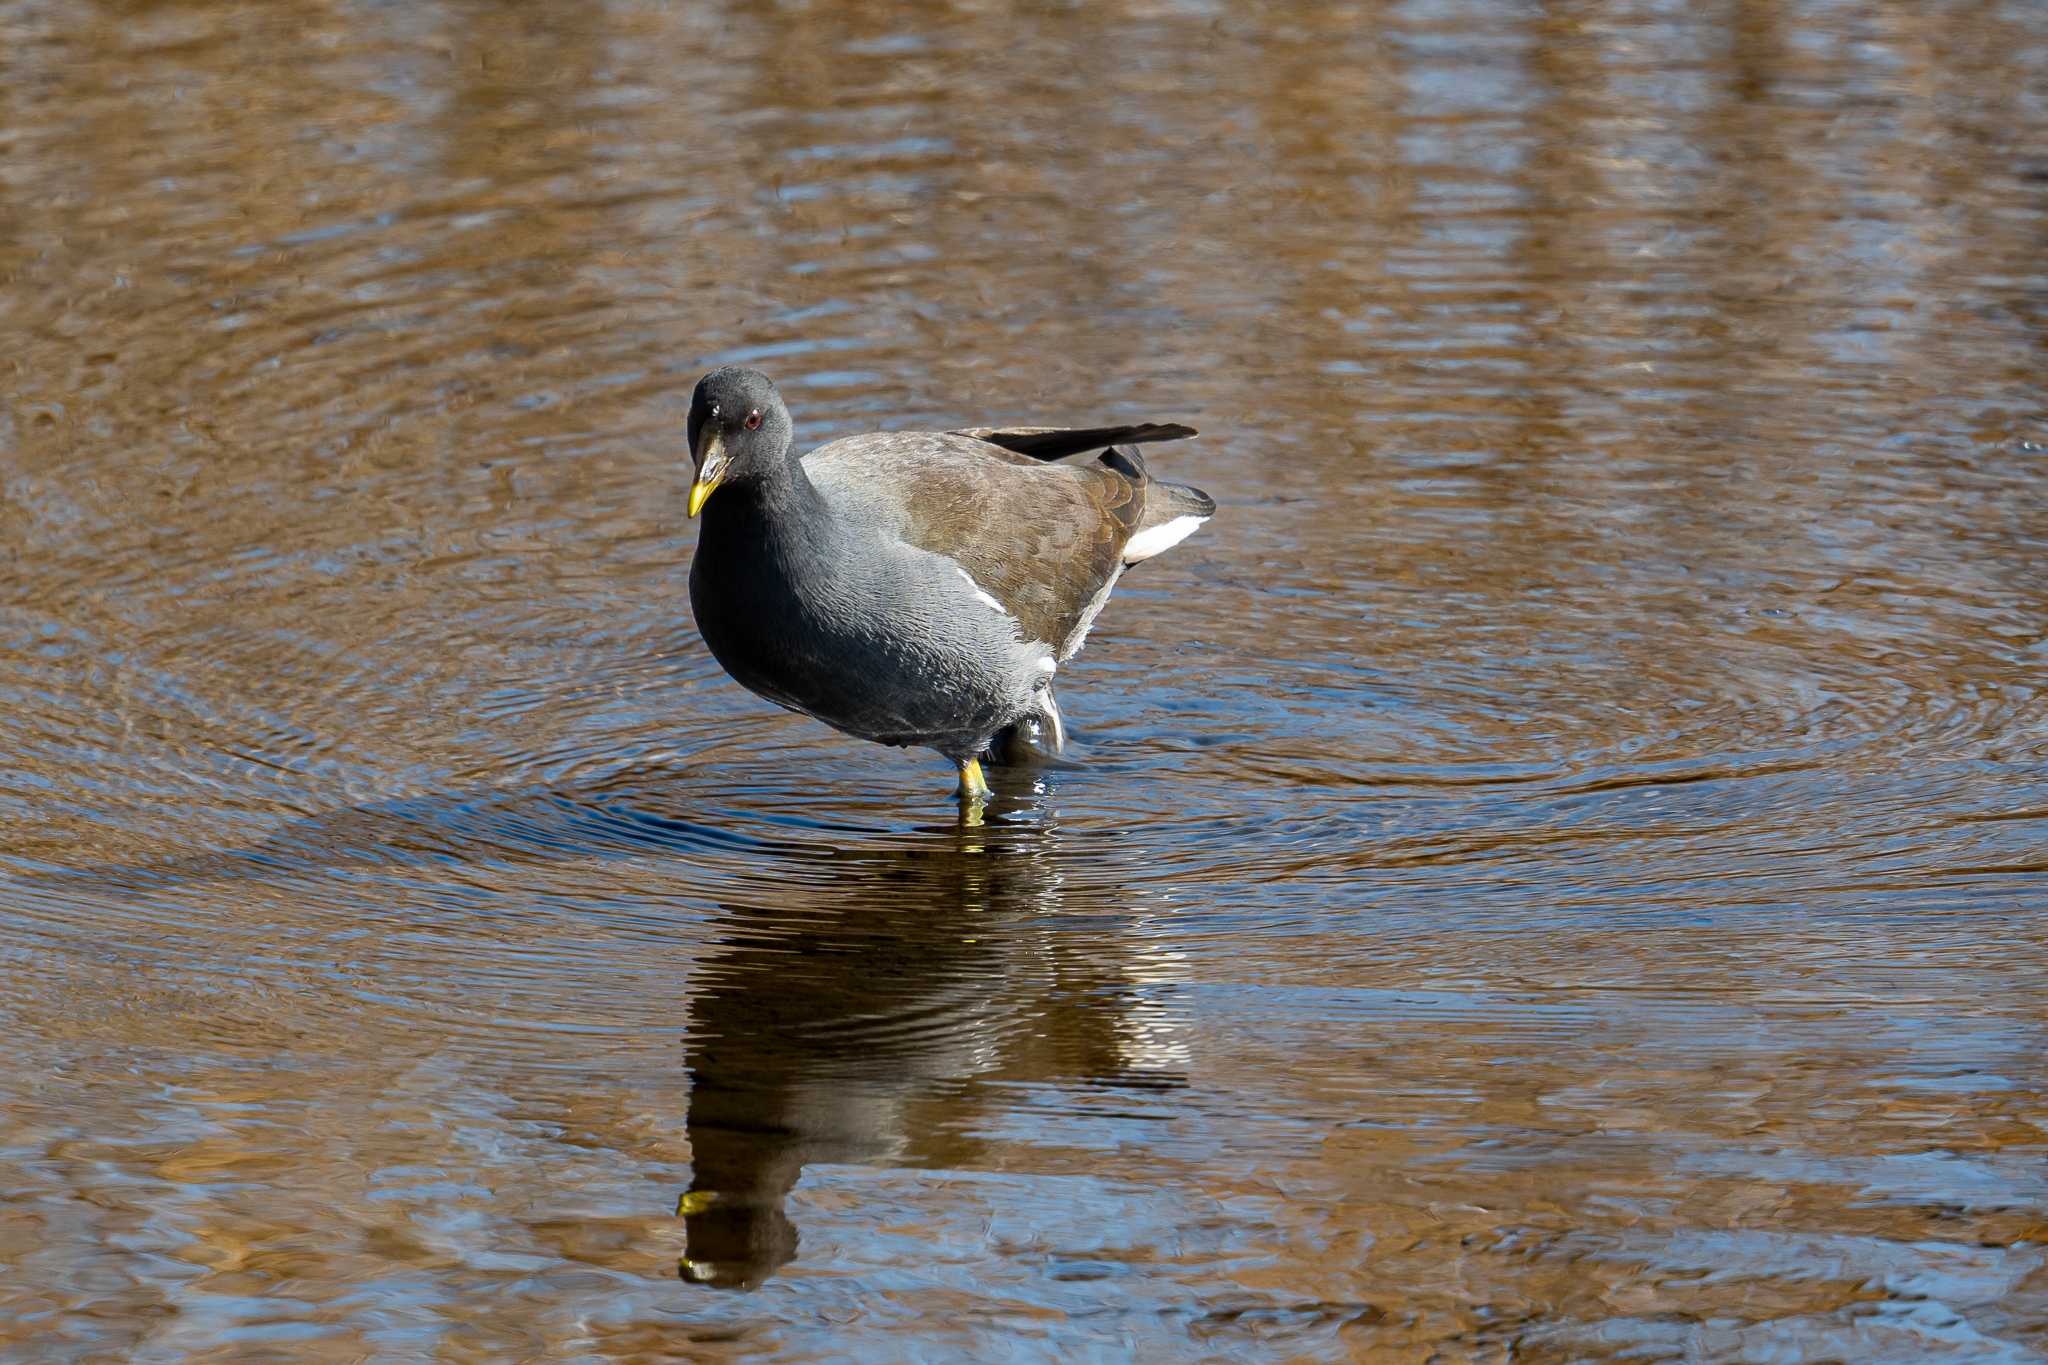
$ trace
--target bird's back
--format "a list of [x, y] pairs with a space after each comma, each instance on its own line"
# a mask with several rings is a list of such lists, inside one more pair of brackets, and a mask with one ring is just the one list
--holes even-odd
[[1141, 466], [1127, 462], [1053, 463], [1012, 451], [983, 439], [957, 433], [904, 432], [857, 436], [830, 443], [804, 457], [804, 468], [827, 501], [882, 533], [950, 560], [1017, 621], [1024, 638], [1044, 643], [1061, 653], [1123, 566], [1123, 549], [1143, 527], [1147, 485]]

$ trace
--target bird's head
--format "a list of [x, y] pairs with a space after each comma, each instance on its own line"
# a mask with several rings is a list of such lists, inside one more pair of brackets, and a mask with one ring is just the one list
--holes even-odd
[[725, 367], [706, 374], [695, 387], [688, 419], [688, 439], [695, 470], [688, 503], [688, 515], [695, 517], [716, 488], [726, 482], [742, 482], [761, 475], [786, 458], [794, 435], [788, 412], [774, 384], [761, 372], [743, 367]]

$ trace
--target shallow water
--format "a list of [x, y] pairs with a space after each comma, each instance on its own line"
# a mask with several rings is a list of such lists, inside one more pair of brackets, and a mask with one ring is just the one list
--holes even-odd
[[[0, 1355], [10, 1359], [1172, 1359], [2029, 1361], [2048, 1354], [2048, 86], [2048, 9], [2033, 3], [1409, 4], [1321, 8], [1112, 0], [1079, 8], [26, 2], [0, 12], [0, 1006], [15, 1063], [0, 1073]], [[1130, 577], [1061, 687], [1075, 761], [999, 780], [992, 820], [961, 828], [943, 762], [851, 742], [742, 694], [701, 651], [688, 616], [682, 420], [695, 375], [732, 360], [775, 374], [808, 442], [876, 426], [1179, 419], [1203, 434], [1151, 457], [1223, 504], [1203, 533]]]

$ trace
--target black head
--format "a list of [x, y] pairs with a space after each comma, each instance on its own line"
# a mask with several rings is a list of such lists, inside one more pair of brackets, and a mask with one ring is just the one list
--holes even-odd
[[687, 510], [694, 517], [719, 484], [750, 481], [775, 470], [788, 456], [794, 434], [787, 409], [773, 383], [761, 372], [743, 367], [723, 367], [704, 376], [695, 388], [688, 420], [688, 440], [696, 472]]

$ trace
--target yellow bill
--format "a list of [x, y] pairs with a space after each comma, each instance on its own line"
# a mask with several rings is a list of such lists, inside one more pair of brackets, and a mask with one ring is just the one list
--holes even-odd
[[713, 429], [705, 436], [703, 446], [698, 454], [695, 480], [690, 488], [687, 507], [689, 517], [696, 517], [723, 477], [729, 463], [720, 435]]

